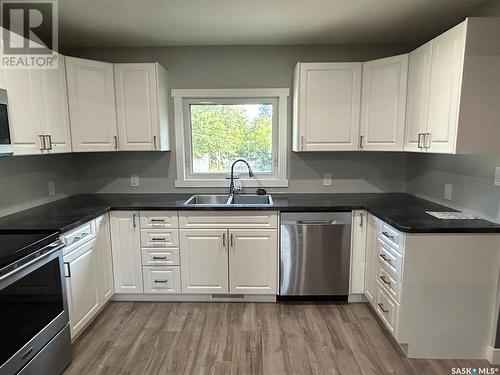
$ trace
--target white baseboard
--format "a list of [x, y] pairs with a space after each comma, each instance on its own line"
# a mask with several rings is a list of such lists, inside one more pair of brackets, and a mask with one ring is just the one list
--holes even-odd
[[267, 302], [276, 302], [276, 295], [245, 295], [236, 297], [236, 298], [224, 296], [218, 297], [211, 294], [136, 294], [114, 294], [112, 298], [113, 301], [142, 302]]
[[500, 363], [500, 349], [498, 348], [493, 348], [492, 346], [488, 346], [486, 352], [486, 358], [491, 364], [495, 365], [499, 365]]
[[368, 301], [364, 294], [349, 294], [348, 298], [348, 302], [351, 303], [364, 303], [368, 302]]

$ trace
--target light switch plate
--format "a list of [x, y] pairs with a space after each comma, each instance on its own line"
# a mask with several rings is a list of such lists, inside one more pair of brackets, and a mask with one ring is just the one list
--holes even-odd
[[130, 178], [130, 186], [133, 187], [139, 187], [140, 185], [139, 176], [135, 175], [132, 175]]
[[444, 187], [444, 199], [447, 200], [452, 200], [453, 186], [452, 184], [445, 184]]
[[330, 174], [324, 174], [323, 177], [323, 185], [326, 186], [332, 186], [332, 175]]
[[494, 185], [496, 186], [500, 186], [500, 167], [496, 167], [495, 170], [495, 174]]

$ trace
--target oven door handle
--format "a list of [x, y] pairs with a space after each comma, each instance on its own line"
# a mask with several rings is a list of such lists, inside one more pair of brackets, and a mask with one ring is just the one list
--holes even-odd
[[45, 247], [48, 248], [53, 248], [49, 251], [48, 251], [42, 255], [34, 258], [31, 260], [14, 269], [14, 270], [4, 275], [0, 276], [0, 281], [2, 281], [20, 272], [31, 265], [40, 261], [48, 257], [56, 252], [60, 250], [65, 246], [62, 242], [59, 242], [55, 244], [54, 243], [47, 246]]

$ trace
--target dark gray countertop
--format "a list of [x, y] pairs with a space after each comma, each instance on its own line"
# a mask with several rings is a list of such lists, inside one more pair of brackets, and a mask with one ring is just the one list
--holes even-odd
[[285, 212], [312, 211], [349, 211], [355, 209], [365, 209], [402, 232], [413, 233], [500, 233], [500, 225], [484, 220], [440, 220], [429, 215], [424, 211], [455, 211], [444, 206], [404, 193], [357, 193], [335, 194], [304, 194], [273, 194], [274, 206], [252, 207], [233, 206], [227, 207], [187, 207], [182, 204], [193, 194], [105, 194], [77, 195], [0, 218], [0, 232], [20, 232], [57, 231], [64, 232], [111, 210], [270, 210]]

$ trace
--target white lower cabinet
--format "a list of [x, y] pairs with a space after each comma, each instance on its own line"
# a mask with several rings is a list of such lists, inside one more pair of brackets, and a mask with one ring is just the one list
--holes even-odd
[[98, 263], [97, 265], [98, 269], [98, 273], [99, 301], [103, 306], [113, 296], [114, 292], [113, 269], [111, 242], [110, 224], [109, 215], [106, 214], [96, 219], [96, 248]]
[[366, 211], [362, 210], [354, 210], [352, 213], [352, 227], [351, 250], [351, 260], [350, 283], [350, 294], [361, 294], [364, 292], [365, 282], [366, 255], [367, 233], [367, 224], [368, 216]]
[[276, 294], [277, 284], [277, 230], [241, 229], [243, 230], [229, 230], [229, 277], [230, 293], [235, 294]]
[[181, 293], [180, 278], [180, 270], [178, 266], [148, 266], [143, 268], [144, 290], [145, 293]]
[[379, 220], [369, 213], [367, 222], [366, 245], [366, 256], [365, 265], [366, 269], [365, 274], [365, 285], [364, 292], [369, 302], [375, 306], [377, 281], [376, 280], [377, 266], [377, 237], [379, 222]]
[[111, 213], [111, 231], [115, 292], [118, 293], [143, 293], [142, 261], [140, 241], [139, 214], [137, 211], [116, 211]]
[[71, 335], [72, 338], [76, 337], [85, 326], [96, 314], [100, 308], [99, 297], [99, 288], [97, 282], [96, 240], [94, 239], [86, 244], [78, 248], [64, 257], [66, 269], [66, 285], [69, 311]]
[[180, 236], [181, 269], [182, 289], [182, 293], [228, 293], [228, 263], [227, 230], [223, 229], [198, 229], [186, 230], [180, 229]]

